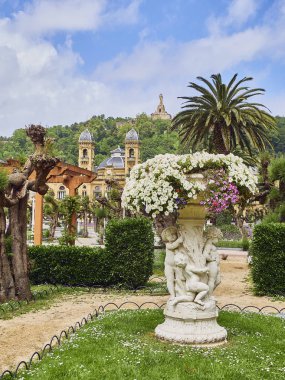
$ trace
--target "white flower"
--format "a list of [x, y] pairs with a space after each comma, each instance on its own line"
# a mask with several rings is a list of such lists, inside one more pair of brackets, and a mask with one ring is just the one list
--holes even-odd
[[178, 186], [179, 190], [188, 195], [188, 199], [192, 198], [196, 199], [199, 193], [205, 190], [206, 184], [200, 181], [193, 180], [190, 182], [187, 176], [193, 169], [198, 167], [202, 168], [207, 164], [208, 168], [213, 163], [217, 163], [224, 167], [226, 166], [229, 179], [239, 186], [245, 186], [253, 194], [256, 190], [257, 178], [251, 170], [243, 164], [242, 159], [231, 154], [226, 156], [221, 154], [217, 155], [207, 153], [203, 151], [180, 156], [171, 154], [159, 155], [141, 164], [135, 166], [131, 171], [130, 176], [127, 180], [122, 197], [122, 206], [133, 211], [138, 210], [140, 205], [144, 205], [144, 212], [151, 213], [152, 217], [166, 209], [165, 214], [171, 212], [178, 207], [174, 200], [180, 195], [176, 191]]

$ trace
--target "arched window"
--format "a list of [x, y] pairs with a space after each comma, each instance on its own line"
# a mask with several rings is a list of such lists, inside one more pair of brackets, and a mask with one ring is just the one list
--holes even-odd
[[60, 185], [59, 190], [57, 194], [57, 198], [60, 199], [64, 199], [66, 195], [66, 190], [65, 186], [61, 186]]
[[88, 150], [87, 149], [83, 149], [83, 158], [87, 158], [88, 156]]
[[129, 149], [129, 158], [134, 158], [134, 149], [130, 148], [132, 149]]
[[101, 187], [99, 186], [95, 186], [94, 193], [93, 193], [95, 198], [99, 198], [101, 195]]

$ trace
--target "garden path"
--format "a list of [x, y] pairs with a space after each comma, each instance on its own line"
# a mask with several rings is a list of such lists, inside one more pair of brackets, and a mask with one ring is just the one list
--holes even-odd
[[[13, 368], [22, 360], [27, 360], [32, 355], [34, 351], [39, 350], [50, 340], [53, 335], [58, 334], [64, 329], [75, 325], [75, 323], [85, 317], [100, 305], [109, 302], [114, 302], [120, 304], [126, 301], [134, 301], [139, 304], [150, 301], [162, 304], [167, 300], [168, 296], [142, 296], [138, 295], [114, 294], [102, 295], [95, 293], [87, 293], [75, 295], [65, 296], [65, 300], [61, 300], [48, 309], [32, 312], [15, 317], [10, 320], [0, 320], [0, 373], [7, 368]], [[231, 303], [237, 304], [241, 306], [255, 305], [260, 307], [268, 305], [272, 305], [281, 308], [285, 307], [285, 302], [274, 302], [267, 297], [259, 297], [253, 296], [250, 290], [250, 285], [248, 281], [248, 267], [245, 256], [238, 256], [237, 254], [233, 256], [229, 255], [227, 260], [221, 261], [222, 283], [216, 290], [215, 295], [220, 306]]]

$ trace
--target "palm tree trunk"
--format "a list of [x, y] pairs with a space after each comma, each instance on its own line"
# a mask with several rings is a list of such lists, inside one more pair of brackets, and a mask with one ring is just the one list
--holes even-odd
[[222, 135], [221, 128], [219, 127], [215, 127], [213, 133], [213, 144], [215, 152], [219, 154], [225, 154], [225, 155], [229, 154], [229, 152], [226, 148]]

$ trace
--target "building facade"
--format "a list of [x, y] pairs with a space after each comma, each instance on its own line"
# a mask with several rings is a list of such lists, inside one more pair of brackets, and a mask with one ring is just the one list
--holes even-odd
[[[140, 162], [140, 146], [139, 137], [136, 131], [132, 128], [126, 135], [123, 149], [119, 147], [111, 151], [109, 157], [103, 161], [96, 167], [94, 167], [95, 149], [95, 143], [91, 134], [88, 129], [84, 130], [79, 137], [78, 146], [78, 169], [79, 168], [94, 178], [93, 180], [81, 184], [77, 189], [77, 194], [81, 196], [89, 196], [90, 199], [105, 196], [110, 189], [108, 183], [107, 185], [106, 180], [116, 180], [120, 187], [124, 188], [126, 178], [129, 174], [132, 167]], [[48, 185], [53, 191], [57, 199], [62, 199], [69, 194], [70, 196], [68, 187], [63, 183], [49, 181]], [[79, 169], [78, 171], [78, 176], [82, 175]], [[74, 170], [76, 166], [72, 166]]]

